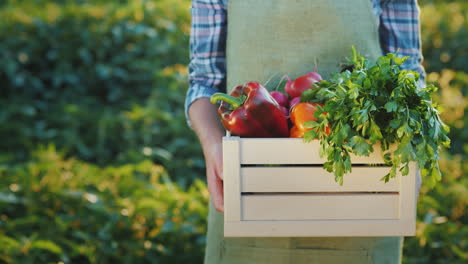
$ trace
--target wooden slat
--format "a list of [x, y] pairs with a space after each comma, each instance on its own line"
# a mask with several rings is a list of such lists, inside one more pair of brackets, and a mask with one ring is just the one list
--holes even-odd
[[344, 184], [341, 186], [335, 182], [333, 174], [326, 171], [320, 167], [245, 167], [241, 169], [241, 188], [242, 192], [399, 192], [400, 186], [399, 177], [393, 179], [387, 183], [379, 180], [389, 172], [389, 167], [354, 167], [351, 174], [344, 175]]
[[[241, 164], [323, 164], [326, 160], [319, 157], [319, 142], [318, 140], [308, 143], [304, 143], [302, 139], [284, 138], [245, 138], [231, 137], [231, 139], [237, 138], [240, 142], [241, 160]], [[382, 163], [380, 146], [375, 146], [374, 151], [369, 157], [361, 156], [352, 156], [351, 159], [352, 163], [359, 164], [378, 164]]]
[[416, 220], [416, 206], [417, 202], [416, 177], [417, 172], [419, 169], [415, 162], [411, 162], [409, 168], [409, 174], [406, 176], [401, 176], [401, 188], [400, 211], [401, 219], [406, 220]]
[[321, 220], [346, 219], [350, 220], [355, 219], [399, 219], [399, 194], [276, 194], [263, 195], [259, 194], [256, 195], [242, 195], [242, 220], [269, 220], [273, 221], [282, 220]]
[[224, 138], [223, 143], [223, 160], [224, 194], [224, 213], [225, 221], [240, 221], [240, 206], [241, 201], [240, 194], [240, 171], [239, 148], [239, 141], [234, 138]]
[[224, 224], [224, 236], [229, 237], [347, 237], [351, 236], [370, 237], [393, 236], [415, 236], [415, 220], [311, 220], [309, 221], [245, 221], [234, 223], [229, 222]]

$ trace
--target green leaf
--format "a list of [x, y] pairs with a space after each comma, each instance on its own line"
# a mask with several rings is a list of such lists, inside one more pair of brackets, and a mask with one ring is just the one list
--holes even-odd
[[383, 156], [383, 157], [385, 164], [391, 164], [392, 158], [392, 154], [390, 153], [385, 153]]
[[383, 139], [383, 136], [379, 126], [371, 119], [370, 134], [370, 140], [373, 142], [377, 142], [375, 141], [379, 140]]
[[398, 107], [396, 102], [394, 101], [390, 101], [386, 103], [384, 107], [387, 111], [388, 112], [394, 112], [396, 111]]
[[396, 166], [392, 166], [389, 172], [389, 176], [390, 180], [391, 178], [395, 178], [396, 176]]
[[397, 129], [397, 136], [401, 138], [402, 137], [406, 134], [407, 126], [405, 123], [404, 125], [403, 125]]
[[442, 176], [440, 171], [438, 167], [438, 165], [434, 165], [433, 164], [432, 169], [431, 177], [437, 181], [440, 181], [441, 180], [441, 176]]
[[318, 89], [309, 89], [304, 91], [301, 95], [301, 102], [316, 102], [319, 92], [321, 92], [321, 88], [316, 88]]
[[2, 245], [1, 249], [0, 247], [0, 251], [1, 253], [2, 249], [10, 250], [12, 249], [19, 248], [21, 244], [19, 242], [12, 238], [5, 235], [0, 234], [0, 245]]
[[408, 175], [409, 171], [409, 165], [407, 164], [401, 168], [400, 169], [401, 174], [404, 176]]
[[63, 251], [62, 248], [52, 241], [48, 240], [36, 240], [32, 242], [30, 248], [32, 249], [36, 249], [45, 250], [55, 254], [58, 255], [62, 254]]
[[374, 149], [372, 149], [372, 145], [369, 143], [362, 137], [356, 135], [352, 137], [349, 143], [350, 146], [352, 147], [355, 154], [360, 155], [369, 156], [370, 152]]
[[319, 126], [321, 124], [316, 121], [308, 121], [306, 122], [302, 125], [306, 128], [315, 128]]
[[313, 140], [317, 139], [318, 135], [317, 130], [313, 129], [315, 130], [310, 130], [304, 133], [304, 140], [302, 141], [307, 142], [311, 142]]

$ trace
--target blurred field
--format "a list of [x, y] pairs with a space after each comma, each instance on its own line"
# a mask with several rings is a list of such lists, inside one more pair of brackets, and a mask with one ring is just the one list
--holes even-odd
[[[208, 194], [204, 181], [203, 158], [195, 136], [185, 125], [183, 104], [187, 83], [189, 16], [190, 1], [186, 0], [74, 0], [5, 0], [0, 2], [0, 216], [0, 263], [202, 263], [205, 238]], [[405, 263], [466, 263], [468, 259], [467, 173], [468, 131], [466, 118], [468, 85], [468, 1], [453, 1], [421, 0], [423, 48], [428, 79], [441, 88], [433, 100], [443, 106], [442, 118], [451, 128], [452, 148], [444, 152], [441, 162], [444, 178], [438, 186], [431, 190], [423, 186], [418, 206], [418, 236], [405, 239]]]

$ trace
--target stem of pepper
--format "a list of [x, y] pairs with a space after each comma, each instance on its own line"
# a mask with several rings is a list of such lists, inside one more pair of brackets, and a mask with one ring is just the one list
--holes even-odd
[[219, 101], [223, 101], [228, 103], [233, 107], [231, 108], [236, 109], [243, 105], [243, 104], [245, 101], [246, 97], [244, 96], [239, 97], [235, 97], [222, 93], [216, 93], [212, 95], [210, 99], [211, 103], [215, 104]]

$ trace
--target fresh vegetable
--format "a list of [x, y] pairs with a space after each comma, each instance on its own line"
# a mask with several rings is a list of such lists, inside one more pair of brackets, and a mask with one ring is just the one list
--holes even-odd
[[290, 100], [292, 101], [289, 102], [290, 108], [290, 112], [294, 107], [294, 106], [301, 102], [301, 97], [296, 97]]
[[280, 109], [287, 118], [289, 117], [289, 110], [285, 107], [280, 105]]
[[303, 138], [304, 136], [304, 131], [300, 130], [299, 130], [297, 126], [293, 126], [292, 128], [291, 126], [290, 133], [289, 137], [292, 138]]
[[299, 97], [306, 90], [314, 88], [314, 84], [322, 80], [321, 76], [317, 73], [315, 72], [311, 72], [299, 77], [293, 81], [291, 81], [289, 77], [285, 76], [288, 80], [285, 86], [285, 91], [290, 97], [291, 98]]
[[243, 85], [237, 86], [229, 95], [222, 93], [216, 93], [211, 98], [211, 102], [215, 104], [219, 101], [221, 101], [218, 111], [221, 120], [225, 128], [233, 134], [242, 137], [288, 137], [289, 132], [288, 129], [287, 118], [280, 108], [280, 106], [267, 90], [259, 82], [250, 82]]
[[270, 93], [274, 99], [278, 102], [278, 104], [284, 107], [288, 108], [289, 104], [289, 102], [288, 97], [284, 94], [278, 91], [272, 91]]
[[[303, 102], [305, 103], [300, 103], [295, 106], [291, 111], [290, 117], [293, 124], [293, 126], [290, 130], [290, 137], [299, 138], [303, 138], [306, 131], [313, 129], [304, 126], [305, 123], [311, 121], [318, 121], [317, 117], [314, 116], [318, 109], [324, 105], [316, 103], [311, 103]], [[326, 130], [330, 130], [327, 126]]]
[[319, 73], [315, 72], [310, 72], [305, 75], [307, 75], [313, 78], [318, 82], [322, 80], [322, 76]]
[[[422, 88], [418, 87], [419, 76], [417, 72], [399, 69], [407, 57], [401, 59], [395, 54], [390, 53], [381, 57], [374, 63], [357, 54], [353, 47], [353, 53], [350, 61], [354, 68], [353, 72], [347, 71], [333, 75], [330, 80], [319, 82], [318, 89], [308, 90], [302, 96], [303, 101], [324, 103], [323, 109], [319, 108], [315, 114], [318, 120], [308, 122], [305, 126], [311, 128], [316, 128], [305, 133], [304, 138], [306, 142], [318, 137], [321, 143], [320, 156], [328, 158], [324, 166], [329, 172], [334, 172], [336, 181], [343, 183], [343, 175], [351, 170], [350, 154], [367, 155], [373, 151], [373, 145], [379, 143], [384, 153], [384, 159], [391, 167], [389, 173], [381, 179], [386, 181], [396, 176], [398, 169], [403, 176], [409, 173], [409, 161], [416, 161], [423, 176], [430, 185], [434, 185], [441, 177], [438, 163], [440, 146], [448, 147], [450, 143], [448, 136], [448, 127], [441, 121], [437, 107], [431, 100], [431, 93], [437, 90], [432, 84]], [[330, 125], [331, 132], [328, 136], [323, 128]], [[390, 150], [389, 145], [394, 145], [395, 149]], [[321, 112], [329, 112], [323, 116]]]

